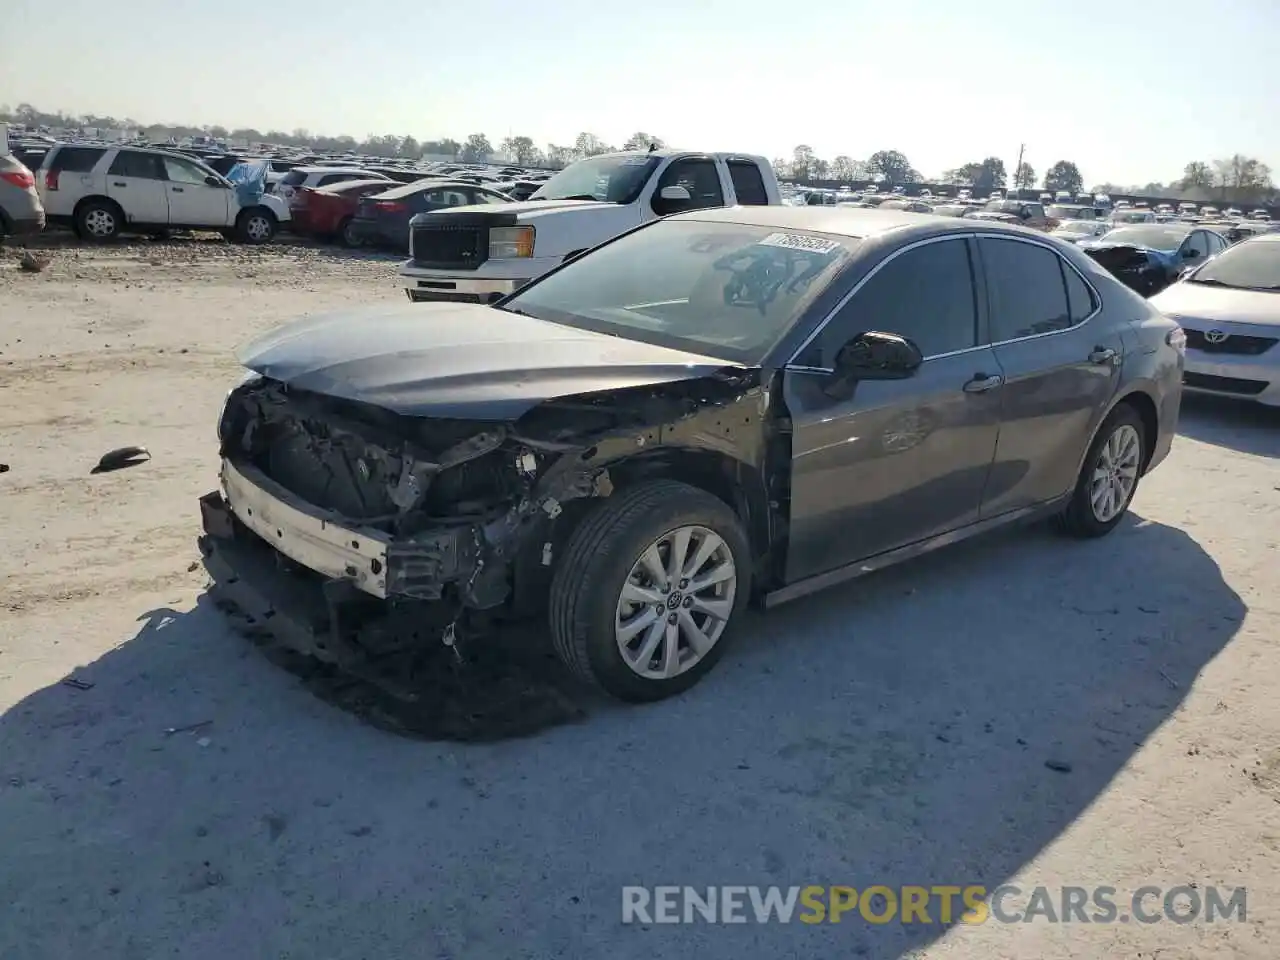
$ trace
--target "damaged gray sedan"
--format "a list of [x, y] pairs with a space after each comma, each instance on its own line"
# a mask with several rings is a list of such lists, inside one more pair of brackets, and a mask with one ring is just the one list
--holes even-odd
[[222, 489], [202, 498], [202, 552], [219, 598], [290, 648], [351, 670], [390, 651], [443, 643], [464, 649], [514, 617], [546, 616], [557, 653], [575, 673], [625, 701], [655, 700], [686, 689], [713, 667], [749, 599], [770, 606], [1013, 521], [1050, 517], [1075, 536], [1101, 537], [1119, 524], [1142, 476], [1166, 456], [1177, 423], [1183, 360], [1182, 332], [1071, 246], [1016, 227], [883, 210], [748, 207], [677, 215], [634, 230], [560, 267], [495, 306], [446, 303], [360, 310], [300, 321], [253, 342], [241, 355], [249, 374], [228, 396], [220, 421]]

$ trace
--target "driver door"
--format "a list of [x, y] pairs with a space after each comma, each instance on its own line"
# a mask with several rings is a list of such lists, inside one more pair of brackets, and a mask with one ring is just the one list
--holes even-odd
[[[995, 452], [1000, 422], [1001, 369], [981, 330], [970, 242], [962, 237], [922, 241], [890, 255], [860, 286], [811, 344], [802, 349], [784, 373], [783, 393], [793, 426], [790, 530], [786, 577], [789, 582], [818, 574], [976, 522]], [[833, 366], [838, 350], [857, 334], [873, 330], [895, 333], [914, 341], [926, 358], [913, 376], [899, 380], [867, 380], [833, 396]]]
[[[653, 213], [659, 217], [692, 210], [724, 206], [724, 187], [717, 163], [712, 158], [686, 157], [674, 161], [665, 169], [659, 178], [651, 202]], [[662, 191], [668, 187], [683, 187], [689, 194], [689, 200], [667, 200], [662, 197]]]
[[1204, 230], [1195, 230], [1183, 242], [1179, 250], [1179, 262], [1181, 267], [1196, 267], [1208, 260], [1210, 247], [1209, 236]]

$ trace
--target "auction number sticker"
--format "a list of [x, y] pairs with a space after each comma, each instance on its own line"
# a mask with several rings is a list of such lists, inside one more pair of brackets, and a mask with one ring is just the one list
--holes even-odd
[[806, 235], [777, 232], [769, 235], [760, 241], [760, 245], [773, 246], [825, 255], [840, 249], [841, 245], [834, 241]]

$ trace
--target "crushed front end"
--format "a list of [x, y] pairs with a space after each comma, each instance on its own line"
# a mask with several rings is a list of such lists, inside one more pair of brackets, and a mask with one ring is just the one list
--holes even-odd
[[265, 633], [277, 643], [361, 677], [370, 661], [426, 646], [452, 645], [476, 635], [510, 612], [529, 613], [545, 594], [566, 504], [612, 493], [610, 465], [660, 446], [665, 435], [707, 433], [701, 421], [718, 409], [759, 406], [758, 377], [752, 372], [653, 387], [620, 390], [543, 402], [512, 423], [401, 415], [367, 403], [308, 392], [271, 379], [253, 378], [230, 393], [220, 421], [221, 488], [200, 498], [204, 532], [199, 542], [215, 600], [251, 632]]

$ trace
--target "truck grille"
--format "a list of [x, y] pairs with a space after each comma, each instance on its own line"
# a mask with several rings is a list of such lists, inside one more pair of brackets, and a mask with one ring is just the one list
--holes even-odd
[[1277, 343], [1277, 338], [1257, 336], [1232, 334], [1220, 342], [1208, 342], [1203, 331], [1184, 328], [1188, 348], [1211, 354], [1221, 354], [1255, 356], [1262, 354]]
[[455, 226], [436, 223], [414, 226], [412, 232], [413, 263], [418, 266], [440, 269], [476, 269], [488, 258], [488, 228], [471, 226]]

